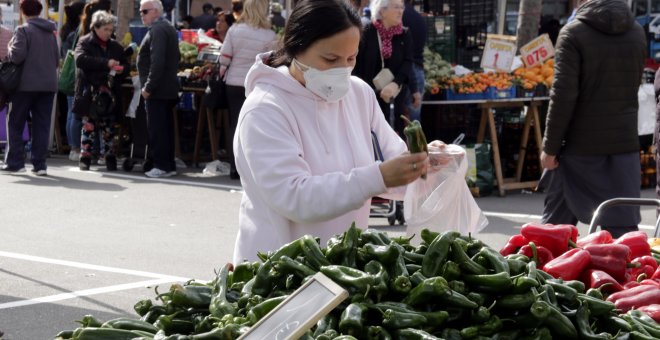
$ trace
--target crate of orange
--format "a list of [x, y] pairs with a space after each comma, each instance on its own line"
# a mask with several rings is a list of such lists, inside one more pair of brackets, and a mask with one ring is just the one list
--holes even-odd
[[517, 95], [519, 97], [538, 97], [547, 95], [547, 90], [551, 87], [554, 80], [554, 59], [550, 59], [541, 64], [539, 64], [529, 68], [522, 67], [517, 69], [513, 72], [513, 80], [518, 88]]
[[488, 84], [483, 81], [484, 75], [480, 73], [472, 73], [460, 76], [455, 76], [448, 80], [447, 81], [446, 100], [479, 100], [486, 99]]

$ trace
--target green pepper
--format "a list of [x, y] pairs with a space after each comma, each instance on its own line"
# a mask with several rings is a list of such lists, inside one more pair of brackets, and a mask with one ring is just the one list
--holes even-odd
[[454, 292], [461, 294], [466, 294], [466, 290], [465, 283], [461, 281], [455, 280], [451, 280], [453, 281], [448, 281], [448, 285], [450, 289]]
[[230, 264], [227, 264], [219, 271], [216, 278], [216, 282], [213, 288], [209, 306], [209, 310], [210, 314], [217, 317], [221, 317], [227, 314], [234, 314], [238, 308], [237, 303], [232, 303], [228, 301], [226, 296], [227, 292], [227, 278], [229, 271]]
[[440, 270], [446, 259], [453, 241], [461, 234], [454, 231], [448, 231], [435, 238], [431, 244], [430, 243], [422, 261], [422, 274], [427, 277], [432, 277], [440, 274]]
[[412, 285], [413, 288], [417, 286], [423, 282], [423, 281], [428, 278], [424, 276], [421, 272], [422, 271], [415, 271], [410, 277], [410, 281]]
[[169, 295], [172, 302], [175, 306], [186, 308], [192, 307], [199, 308], [205, 308], [210, 305], [213, 292], [212, 288], [208, 286], [191, 285], [183, 286], [174, 283], [170, 288]]
[[154, 325], [145, 321], [138, 320], [124, 317], [114, 319], [104, 322], [101, 326], [101, 328], [111, 328], [129, 330], [137, 330], [149, 332], [154, 334], [159, 330]]
[[637, 310], [631, 310], [627, 313], [638, 323], [641, 324], [646, 331], [652, 336], [657, 337], [655, 338], [660, 338], [660, 327], [656, 321], [651, 318], [646, 314]]
[[175, 313], [170, 315], [162, 315], [158, 317], [154, 324], [157, 328], [164, 330], [168, 334], [178, 333], [183, 334], [187, 334], [194, 331], [194, 327], [193, 323], [189, 320], [183, 319], [178, 317], [179, 313]]
[[255, 269], [253, 263], [251, 263], [246, 261], [234, 266], [233, 275], [233, 283], [242, 282], [246, 282], [253, 278], [255, 274]]
[[365, 330], [364, 325], [365, 320], [367, 311], [367, 305], [360, 303], [350, 303], [342, 313], [339, 322], [339, 331], [343, 334], [349, 335], [357, 337], [361, 337], [364, 330]]
[[[97, 340], [101, 339], [108, 340], [130, 340], [134, 338], [140, 338], [146, 335], [138, 331], [133, 331], [121, 329], [105, 328], [87, 327], [83, 327], [85, 328], [80, 328], [75, 331], [72, 338], [78, 340]], [[149, 334], [153, 337], [154, 334]]]
[[537, 280], [533, 279], [528, 276], [517, 276], [519, 277], [515, 277], [512, 281], [513, 286], [512, 291], [514, 293], [520, 293], [529, 292], [532, 287], [539, 287], [539, 284]]
[[421, 266], [424, 256], [423, 254], [419, 254], [414, 252], [404, 251], [403, 256], [404, 260], [405, 260], [407, 265], [417, 265], [421, 267]]
[[389, 289], [393, 292], [401, 295], [405, 295], [409, 293], [412, 288], [412, 284], [408, 276], [399, 276], [394, 279], [395, 280], [390, 280], [388, 285]]
[[552, 286], [558, 299], [560, 299], [568, 303], [572, 303], [577, 300], [578, 292], [577, 290], [567, 285], [560, 279], [549, 279], [551, 280], [546, 280], [546, 284]]
[[134, 305], [134, 309], [139, 316], [143, 316], [148, 313], [151, 308], [153, 305], [151, 299], [145, 299], [139, 301]]
[[575, 318], [578, 332], [579, 330], [580, 339], [595, 340], [609, 340], [613, 339], [612, 335], [608, 333], [603, 333], [595, 334], [591, 326], [589, 318], [590, 318], [590, 314], [588, 305], [583, 303], [578, 307], [577, 312]]
[[507, 294], [502, 296], [496, 300], [496, 305], [498, 308], [511, 309], [518, 310], [527, 309], [537, 300], [536, 295], [532, 291], [528, 289], [527, 293], [521, 293]]
[[338, 337], [340, 335], [339, 334], [336, 330], [332, 329], [329, 329], [320, 335], [316, 337], [315, 336], [315, 340], [332, 340]]
[[446, 328], [442, 330], [441, 335], [442, 338], [448, 340], [462, 340], [463, 338], [461, 334], [460, 330], [452, 328]]
[[[401, 117], [407, 124], [403, 131], [407, 142], [408, 148], [411, 153], [415, 153], [424, 152], [428, 153], [428, 148], [426, 138], [423, 131], [421, 124], [418, 120], [414, 120], [411, 122], [408, 118], [401, 114]], [[427, 175], [422, 174], [421, 178], [425, 179]]]
[[463, 275], [463, 279], [468, 285], [474, 289], [486, 292], [499, 293], [506, 291], [513, 286], [510, 276], [508, 272], [502, 272], [495, 274], [471, 275]]
[[472, 291], [467, 294], [466, 297], [477, 304], [477, 305], [481, 306], [485, 304], [488, 297], [486, 294]]
[[278, 271], [287, 274], [293, 274], [302, 279], [303, 279], [309, 276], [312, 276], [317, 273], [314, 269], [300, 262], [290, 258], [287, 255], [280, 257], [281, 258], [273, 263], [273, 267]]
[[338, 321], [336, 316], [334, 314], [330, 313], [331, 314], [327, 314], [317, 321], [316, 328], [313, 334], [315, 338], [324, 333], [328, 330], [333, 329], [337, 329], [338, 325]]
[[515, 330], [510, 330], [499, 332], [493, 335], [492, 340], [514, 340], [519, 339], [521, 331], [519, 330], [513, 329]]
[[400, 251], [396, 246], [390, 245], [382, 245], [366, 244], [362, 247], [358, 251], [363, 253], [367, 259], [371, 259], [376, 260], [383, 264], [387, 264], [387, 265], [395, 263], [398, 259], [400, 255]]
[[264, 296], [268, 294], [273, 288], [274, 282], [274, 277], [270, 273], [273, 268], [273, 262], [269, 259], [261, 265], [259, 269], [255, 275], [254, 280], [251, 285], [252, 290], [251, 291], [252, 294], [262, 295]]
[[392, 337], [388, 331], [384, 328], [380, 326], [369, 326], [367, 332], [367, 340], [390, 340], [393, 338]]
[[387, 328], [391, 329], [412, 328], [420, 328], [427, 323], [427, 319], [422, 315], [418, 313], [397, 311], [391, 309], [387, 309], [384, 313], [383, 318], [383, 325]]
[[430, 302], [435, 298], [445, 295], [450, 292], [447, 281], [441, 277], [438, 276], [426, 279], [417, 286], [412, 289], [407, 297], [401, 302], [411, 305], [417, 305]]
[[299, 239], [300, 245], [303, 252], [305, 256], [307, 262], [313, 269], [318, 270], [322, 266], [331, 264], [322, 252], [320, 247], [315, 238], [309, 235], [305, 235]]
[[380, 262], [372, 260], [364, 266], [364, 270], [374, 278], [374, 286], [370, 288], [376, 293], [376, 299], [379, 301], [384, 296], [388, 293], [388, 285], [389, 277], [386, 270]]
[[449, 281], [458, 279], [461, 275], [461, 273], [460, 266], [455, 262], [449, 260], [447, 261], [446, 261], [442, 267], [440, 275]]
[[[534, 302], [531, 308], [533, 314], [543, 321], [544, 324], [549, 327], [554, 334], [563, 339], [574, 339], [578, 337], [577, 331], [571, 320], [545, 302], [541, 300]], [[544, 314], [546, 318], [543, 318]]]
[[400, 340], [435, 340], [440, 339], [424, 331], [419, 329], [410, 328], [401, 329], [397, 330], [396, 334]]
[[96, 319], [93, 315], [89, 314], [84, 316], [81, 320], [76, 321], [76, 322], [81, 324], [83, 328], [90, 327], [101, 327], [102, 323], [100, 320]]
[[614, 303], [600, 299], [584, 294], [578, 293], [577, 297], [582, 303], [587, 305], [589, 309], [590, 315], [597, 317], [610, 314], [615, 308]]
[[510, 273], [510, 268], [507, 260], [497, 251], [491, 248], [486, 246], [487, 247], [482, 247], [478, 254], [482, 256], [487, 260], [491, 267], [496, 273], [505, 272]]
[[342, 257], [341, 262], [342, 265], [347, 266], [354, 268], [356, 267], [356, 259], [357, 251], [359, 243], [360, 231], [357, 227], [355, 223], [353, 222], [350, 228], [346, 231], [342, 241], [342, 244], [345, 250], [344, 256]]
[[406, 264], [405, 267], [407, 272], [412, 273], [414, 273], [418, 271], [421, 271], [421, 265], [413, 264]]
[[510, 274], [514, 276], [520, 274], [524, 273], [527, 265], [527, 262], [521, 260], [513, 259], [506, 259], [507, 262], [509, 266], [510, 272]]
[[540, 287], [544, 290], [539, 295], [542, 301], [546, 302], [547, 303], [553, 308], [557, 310], [559, 310], [559, 306], [554, 289], [552, 286], [546, 283]]
[[[487, 273], [487, 269], [475, 262], [469, 257], [465, 251], [464, 246], [467, 247], [467, 243], [464, 241], [459, 239], [455, 239], [451, 244], [451, 252], [453, 261], [459, 264], [460, 268], [466, 272], [473, 274], [483, 275]], [[508, 271], [506, 274], [508, 275]]]
[[248, 323], [251, 326], [255, 324], [262, 318], [280, 304], [284, 300], [289, 296], [280, 296], [278, 297], [274, 297], [263, 301], [251, 308], [247, 313]]
[[363, 230], [360, 236], [361, 241], [361, 245], [369, 243], [376, 245], [391, 245], [392, 241], [385, 232], [374, 229], [368, 228], [370, 229]]
[[360, 270], [345, 266], [337, 265], [321, 266], [320, 271], [334, 281], [350, 291], [358, 293], [365, 293], [372, 286], [376, 283], [373, 276]]
[[605, 300], [605, 299], [600, 289], [594, 288], [589, 288], [585, 294], [591, 297], [593, 297], [600, 300]]
[[523, 340], [553, 340], [552, 334], [551, 333], [549, 329], [545, 327], [543, 327], [535, 330], [535, 332], [530, 336], [521, 337], [520, 339]]
[[420, 233], [420, 237], [426, 244], [430, 244], [434, 241], [433, 240], [441, 233], [432, 231], [426, 228], [423, 228]]
[[55, 335], [55, 339], [57, 340], [62, 339], [70, 339], [73, 337], [74, 331], [75, 330], [63, 330], [65, 331], [61, 331]]
[[491, 315], [490, 310], [490, 308], [483, 306], [481, 306], [477, 309], [472, 311], [471, 318], [470, 316], [470, 321], [475, 323], [476, 324], [480, 324], [485, 322], [490, 319]]

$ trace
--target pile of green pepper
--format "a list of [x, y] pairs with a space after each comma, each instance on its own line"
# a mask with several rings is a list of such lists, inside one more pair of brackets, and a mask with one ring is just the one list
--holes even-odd
[[583, 282], [559, 280], [536, 268], [536, 263], [524, 255], [515, 254], [505, 257], [479, 240], [451, 231], [440, 234], [425, 230], [421, 234], [423, 241], [419, 246], [412, 246], [407, 238], [390, 238], [386, 233], [371, 229], [361, 230], [354, 225], [345, 232], [329, 240], [323, 249], [313, 236], [306, 236], [285, 245], [273, 253], [259, 254], [262, 261], [222, 267], [210, 283], [193, 282], [172, 285], [168, 291], [157, 295], [155, 303], [150, 299], [140, 301], [133, 307], [141, 319], [122, 318], [103, 322], [86, 315], [80, 322], [82, 327], [56, 335], [62, 339], [137, 339], [175, 340], [236, 339], [304, 283], [307, 278], [320, 271], [347, 290], [350, 296], [304, 335], [303, 339], [632, 339], [660, 339], [660, 326], [640, 312], [635, 310], [623, 315], [616, 314], [614, 303], [605, 301], [598, 290], [586, 290]]

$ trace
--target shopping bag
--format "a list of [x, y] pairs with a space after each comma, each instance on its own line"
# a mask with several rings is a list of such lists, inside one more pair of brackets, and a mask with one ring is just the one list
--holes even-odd
[[[451, 144], [437, 152], [428, 152], [431, 163], [431, 170], [427, 174], [426, 180], [419, 179], [407, 186], [404, 202], [404, 216], [407, 223], [407, 233], [409, 237], [414, 235], [412, 242], [419, 243], [421, 230], [427, 228], [433, 231], [440, 232], [451, 230], [457, 231], [463, 234], [472, 233], [478, 233], [489, 223], [474, 199], [465, 181], [468, 164], [465, 149], [457, 145]], [[436, 159], [445, 159], [438, 163]]]
[[490, 195], [493, 190], [493, 184], [494, 178], [490, 144], [486, 143], [465, 145], [468, 166], [466, 180], [468, 184], [468, 187], [472, 188], [474, 196], [480, 197]]
[[68, 96], [73, 96], [75, 88], [75, 71], [76, 67], [75, 63], [74, 50], [68, 50], [62, 67], [58, 81], [58, 87], [59, 91]]
[[0, 63], [0, 91], [5, 94], [13, 94], [19, 86], [22, 72], [22, 65], [18, 65], [13, 63], [9, 61], [4, 62]]
[[653, 134], [656, 121], [656, 101], [654, 88], [653, 84], [642, 84], [638, 91], [638, 100], [639, 104], [638, 113], [638, 136]]

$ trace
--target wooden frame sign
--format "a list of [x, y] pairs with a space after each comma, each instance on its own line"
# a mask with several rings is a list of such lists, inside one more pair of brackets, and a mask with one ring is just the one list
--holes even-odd
[[521, 57], [526, 67], [532, 67], [538, 64], [542, 64], [546, 60], [554, 57], [555, 53], [553, 45], [550, 39], [548, 34], [543, 34], [520, 48]]
[[481, 65], [482, 68], [494, 69], [510, 73], [516, 51], [516, 43], [504, 40], [494, 39], [489, 37], [486, 42], [482, 58]]
[[298, 339], [320, 319], [327, 314], [348, 297], [348, 292], [319, 271], [275, 308], [255, 324], [248, 332], [241, 336], [238, 340], [258, 340], [267, 339], [271, 340]]

